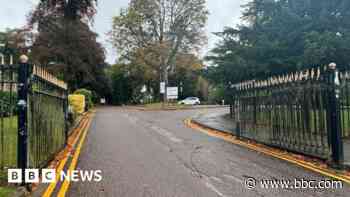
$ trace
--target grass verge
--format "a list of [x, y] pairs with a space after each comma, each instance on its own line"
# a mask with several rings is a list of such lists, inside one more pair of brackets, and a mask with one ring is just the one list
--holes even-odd
[[17, 160], [17, 116], [13, 116], [11, 117], [4, 117], [0, 118], [0, 183], [2, 179], [6, 178], [7, 170], [5, 169], [16, 166]]
[[0, 196], [3, 197], [10, 197], [13, 192], [15, 192], [15, 188], [9, 187], [0, 187]]

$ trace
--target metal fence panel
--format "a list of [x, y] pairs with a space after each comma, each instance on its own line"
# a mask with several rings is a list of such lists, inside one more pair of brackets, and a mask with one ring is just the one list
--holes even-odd
[[328, 144], [326, 109], [327, 103], [325, 103], [326, 89], [321, 83], [309, 81], [305, 81], [286, 85], [281, 85], [265, 88], [259, 88], [247, 91], [241, 94], [238, 98], [241, 103], [239, 107], [241, 119], [240, 124], [241, 136], [261, 142], [265, 144], [276, 146], [290, 150], [324, 158], [328, 158], [330, 153], [330, 148]]
[[268, 78], [264, 80], [254, 80], [242, 82], [232, 86], [234, 93], [234, 104], [233, 115], [238, 124], [236, 131], [238, 136], [254, 140], [265, 144], [282, 148], [288, 150], [318, 157], [324, 159], [331, 159], [337, 163], [343, 162], [343, 145], [349, 137], [350, 125], [350, 73], [345, 71], [341, 72], [327, 67], [311, 69]]
[[46, 165], [48, 161], [52, 159], [54, 155], [64, 147], [66, 140], [66, 119], [65, 112], [67, 96], [67, 88], [65, 84], [38, 66], [34, 66], [30, 84], [30, 91], [28, 99], [28, 104], [29, 146], [29, 167], [37, 168]]
[[18, 166], [17, 165], [17, 114], [16, 110], [17, 96], [17, 67], [13, 65], [0, 65], [0, 179], [6, 176], [6, 169]]
[[8, 168], [40, 168], [45, 166], [65, 145], [67, 141], [68, 132], [67, 123], [67, 85], [40, 67], [30, 65], [26, 63], [22, 63], [18, 65], [0, 65], [0, 163], [0, 181], [5, 180]]

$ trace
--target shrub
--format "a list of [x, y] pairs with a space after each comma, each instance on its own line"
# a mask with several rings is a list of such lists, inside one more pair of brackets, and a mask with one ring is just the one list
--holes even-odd
[[11, 92], [13, 93], [6, 91], [0, 91], [0, 103], [1, 109], [0, 107], [0, 112], [2, 115], [3, 116], [9, 116], [15, 114], [16, 112], [17, 93]]
[[78, 116], [78, 114], [73, 110], [71, 106], [69, 106], [68, 111], [68, 123], [70, 128], [73, 126]]
[[92, 102], [95, 103], [99, 103], [100, 101], [100, 96], [94, 91], [92, 91]]
[[16, 103], [17, 95], [17, 93], [13, 92], [12, 93], [7, 91], [0, 91], [0, 100], [5, 102], [8, 103]]
[[212, 87], [210, 91], [209, 92], [209, 103], [214, 104], [220, 104], [225, 97], [225, 89], [223, 85], [219, 85], [215, 87]]

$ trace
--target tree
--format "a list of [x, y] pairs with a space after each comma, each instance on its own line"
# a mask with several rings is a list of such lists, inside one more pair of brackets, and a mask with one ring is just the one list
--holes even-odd
[[200, 86], [204, 83], [201, 79], [201, 72], [204, 66], [203, 62], [197, 57], [195, 55], [189, 54], [181, 54], [181, 53], [177, 55], [176, 59], [177, 59], [175, 72], [169, 76], [170, 80], [169, 86], [177, 86], [180, 88], [179, 93], [179, 98], [181, 99], [192, 96], [205, 97], [204, 92], [200, 91], [203, 90]]
[[[42, 22], [46, 21], [46, 17], [53, 18], [64, 18], [69, 21], [84, 20], [92, 20], [94, 15], [96, 14], [96, 8], [97, 0], [40, 0], [39, 4], [31, 15], [30, 20], [31, 24], [42, 21]], [[42, 23], [38, 25], [42, 25], [46, 26], [46, 23]]]
[[[109, 76], [112, 89], [112, 100], [114, 104], [137, 103], [145, 96], [152, 96], [154, 101], [156, 101], [154, 95], [155, 92], [159, 91], [159, 84], [157, 78], [158, 77], [157, 72], [154, 68], [150, 66], [143, 61], [147, 57], [142, 57], [143, 51], [138, 51], [140, 58], [132, 61], [126, 64], [116, 64], [107, 69], [108, 76]], [[205, 80], [200, 78], [201, 72], [203, 68], [202, 62], [194, 55], [182, 54], [178, 54], [176, 58], [177, 59], [176, 63], [177, 63], [175, 72], [169, 75], [170, 81], [169, 85], [174, 86], [181, 86], [183, 91], [180, 91], [180, 98], [184, 97], [198, 95], [206, 96], [205, 88], [206, 84]], [[141, 92], [145, 85], [147, 92]]]
[[[204, 29], [207, 19], [208, 12], [206, 8], [205, 0], [131, 0], [127, 9], [122, 9], [119, 15], [114, 17], [113, 24], [113, 28], [111, 34], [112, 41], [122, 58], [129, 60], [134, 59], [139, 50], [146, 51], [146, 55], [156, 57], [151, 62], [146, 59], [147, 64], [157, 67], [160, 73], [161, 80], [168, 84], [168, 72], [175, 72], [176, 58], [178, 53], [188, 53], [197, 51], [205, 40]], [[164, 100], [166, 100], [166, 94], [164, 94]]]
[[119, 105], [128, 103], [132, 98], [132, 88], [127, 77], [127, 73], [125, 70], [125, 65], [120, 64], [122, 65], [115, 64], [117, 65], [113, 65], [107, 69], [108, 74], [110, 78], [111, 88], [111, 103], [115, 105]]
[[[96, 40], [97, 35], [89, 30], [88, 25], [78, 22], [77, 23], [66, 25], [62, 28], [51, 31], [41, 31], [37, 37], [32, 47], [32, 51], [33, 61], [47, 66], [49, 70], [56, 74], [61, 78], [68, 82], [70, 88], [73, 90], [85, 87], [94, 84], [98, 85], [97, 77], [103, 73], [105, 56], [103, 47]], [[69, 29], [70, 34], [63, 34]]]
[[67, 82], [71, 91], [81, 88], [86, 88], [91, 89], [97, 92], [102, 96], [108, 94], [107, 90], [108, 82], [104, 72], [105, 64], [105, 51], [101, 44], [97, 42], [97, 34], [90, 30], [89, 22], [93, 22], [93, 17], [96, 12], [96, 0], [41, 0], [35, 10], [31, 13], [29, 22], [33, 29], [37, 29], [38, 33], [32, 47], [32, 58], [34, 62], [42, 65], [46, 65], [49, 70]]
[[3, 32], [0, 32], [0, 45], [1, 43], [0, 49], [0, 53], [4, 55], [7, 63], [9, 63], [9, 56], [12, 56], [13, 61], [15, 62], [18, 60], [21, 53], [26, 47], [26, 42], [30, 39], [27, 37], [31, 35], [28, 31], [27, 29], [7, 29]]
[[208, 68], [206, 75], [214, 82], [227, 86], [231, 83], [242, 81], [242, 80], [264, 78], [271, 75], [294, 71], [310, 67], [319, 66], [333, 62], [335, 62], [342, 68], [349, 66], [350, 58], [347, 54], [350, 52], [350, 23], [348, 19], [350, 15], [350, 2], [345, 0], [337, 0], [333, 1], [325, 0], [281, 0], [277, 1], [267, 0], [253, 0], [246, 5], [242, 18], [245, 23], [234, 28], [226, 28], [221, 32], [216, 34], [223, 39], [206, 59], [212, 61], [215, 66]]

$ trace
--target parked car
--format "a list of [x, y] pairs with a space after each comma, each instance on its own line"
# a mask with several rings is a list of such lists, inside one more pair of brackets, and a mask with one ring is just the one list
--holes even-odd
[[199, 98], [195, 97], [187, 97], [187, 98], [178, 102], [178, 104], [189, 105], [199, 105], [200, 103], [200, 102]]

